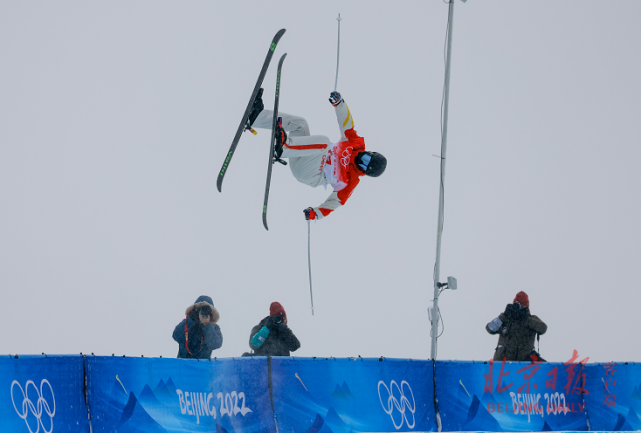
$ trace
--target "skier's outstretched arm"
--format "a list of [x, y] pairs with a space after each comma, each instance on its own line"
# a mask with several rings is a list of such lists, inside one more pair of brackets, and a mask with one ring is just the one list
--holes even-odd
[[335, 107], [335, 111], [338, 124], [339, 128], [341, 132], [341, 141], [347, 140], [346, 139], [345, 131], [354, 128], [354, 123], [353, 118], [349, 109], [347, 105], [339, 92], [332, 92], [329, 99], [330, 103]]
[[326, 201], [316, 208], [309, 208], [304, 211], [306, 219], [316, 220], [322, 219], [341, 206], [344, 205], [351, 195], [353, 191], [360, 181], [360, 179], [356, 178], [341, 190], [333, 192], [327, 199]]
[[319, 220], [327, 216], [332, 212], [342, 205], [341, 201], [339, 200], [337, 192], [333, 192], [321, 205], [315, 208], [309, 208], [313, 210], [308, 216], [306, 211], [306, 219]]

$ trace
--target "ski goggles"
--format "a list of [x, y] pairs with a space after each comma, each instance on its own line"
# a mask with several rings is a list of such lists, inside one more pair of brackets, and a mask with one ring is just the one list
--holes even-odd
[[365, 153], [361, 158], [361, 162], [357, 165], [364, 171], [362, 172], [366, 172], [370, 162], [371, 162], [371, 155], [367, 153]]

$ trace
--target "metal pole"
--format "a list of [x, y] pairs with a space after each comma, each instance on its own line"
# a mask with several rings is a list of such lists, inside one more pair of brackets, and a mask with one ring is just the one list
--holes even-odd
[[311, 303], [312, 315], [314, 315], [313, 297], [312, 288], [312, 284], [311, 263], [311, 239], [310, 220], [307, 220], [308, 224], [308, 265], [309, 273], [310, 293]]
[[443, 228], [444, 206], [444, 185], [446, 154], [448, 115], [449, 101], [450, 75], [452, 34], [454, 6], [454, 0], [450, 0], [449, 5], [449, 13], [447, 37], [447, 47], [444, 91], [442, 136], [441, 153], [441, 171], [439, 195], [439, 212], [437, 234], [436, 259], [434, 273], [434, 295], [432, 319], [431, 327], [432, 331], [431, 352], [431, 359], [436, 360], [439, 315], [438, 304], [440, 268], [441, 242]]
[[342, 19], [340, 16], [340, 12], [337, 18], [338, 24], [338, 33], [337, 54], [337, 64], [336, 73], [335, 86], [334, 91], [338, 90], [337, 89], [337, 84], [339, 68], [340, 45], [340, 22]]

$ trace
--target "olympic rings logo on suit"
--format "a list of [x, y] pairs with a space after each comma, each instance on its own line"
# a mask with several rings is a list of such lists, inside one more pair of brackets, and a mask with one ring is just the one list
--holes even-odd
[[[389, 387], [382, 381], [378, 381], [378, 393], [382, 408], [391, 418], [395, 428], [399, 430], [406, 421], [408, 428], [413, 429], [415, 425], [415, 418], [414, 414], [416, 410], [415, 400], [409, 383], [403, 380], [399, 386], [396, 381], [392, 380]], [[381, 394], [381, 384], [387, 392], [387, 400], [386, 405], [383, 401]], [[401, 416], [399, 425], [395, 420], [394, 413], [396, 408], [399, 411]], [[398, 390], [399, 398], [394, 395], [394, 389]], [[411, 405], [409, 399], [406, 395], [411, 396]], [[410, 413], [412, 419], [411, 424], [409, 418]], [[404, 392], [405, 390], [410, 392], [407, 394]]]
[[[41, 426], [44, 433], [51, 433], [53, 430], [53, 418], [55, 415], [55, 396], [51, 385], [47, 379], [42, 379], [39, 389], [32, 380], [27, 381], [24, 390], [18, 381], [14, 380], [11, 385], [11, 397], [14, 408], [19, 417], [25, 421], [30, 433], [39, 433]], [[52, 410], [47, 400], [46, 400], [43, 392], [45, 385], [49, 388], [53, 405]], [[16, 405], [16, 397], [20, 398], [20, 394], [14, 395], [14, 385], [20, 390], [22, 399], [20, 411]], [[33, 431], [27, 418], [31, 414], [36, 418], [37, 422], [35, 431]], [[49, 418], [50, 429], [48, 431], [41, 419], [44, 412]], [[30, 386], [32, 386], [37, 396], [37, 399], [34, 404], [29, 397]]]
[[350, 162], [352, 153], [353, 147], [348, 147], [343, 150], [341, 159], [340, 160], [342, 165], [346, 168], [347, 168]]

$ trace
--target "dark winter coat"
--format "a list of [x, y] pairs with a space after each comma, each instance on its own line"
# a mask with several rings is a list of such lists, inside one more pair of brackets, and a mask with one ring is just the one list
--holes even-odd
[[[197, 314], [192, 314], [193, 310], [199, 308], [204, 303], [196, 303], [188, 308], [186, 311], [187, 318], [181, 321], [175, 328], [173, 335], [173, 339], [179, 343], [179, 347], [178, 358], [187, 358], [210, 359], [212, 351], [221, 347], [223, 342], [223, 337], [220, 328], [217, 324], [220, 317], [218, 311], [212, 307], [212, 313], [209, 325], [203, 326], [198, 318]], [[189, 353], [185, 344], [185, 321], [187, 321], [187, 336], [189, 344]], [[213, 304], [207, 303], [211, 306]]]
[[[282, 322], [276, 325], [273, 324], [275, 317], [268, 316], [262, 320], [259, 324], [252, 328], [249, 340], [249, 345], [254, 352], [253, 356], [290, 356], [290, 352], [296, 351], [300, 346], [300, 342], [287, 325]], [[262, 345], [258, 348], [254, 347], [251, 341], [255, 334], [259, 332], [263, 326], [269, 327], [270, 333]]]
[[535, 340], [537, 334], [542, 335], [547, 331], [547, 325], [535, 315], [531, 315], [528, 308], [524, 308], [523, 316], [515, 320], [506, 317], [505, 313], [501, 313], [497, 318], [503, 323], [498, 330], [493, 332], [490, 328], [490, 324], [486, 325], [486, 331], [493, 335], [499, 333], [499, 338], [493, 359], [496, 361], [502, 361], [504, 357], [508, 361], [531, 361], [530, 355], [535, 348], [534, 346]]

